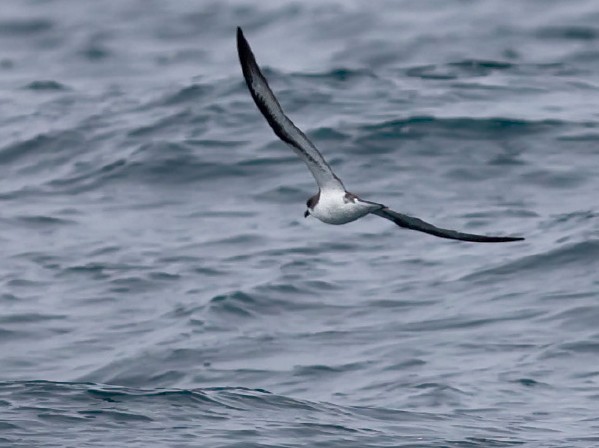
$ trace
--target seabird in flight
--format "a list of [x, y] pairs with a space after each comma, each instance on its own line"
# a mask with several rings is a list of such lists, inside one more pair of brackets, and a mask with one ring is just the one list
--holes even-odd
[[319, 188], [318, 193], [308, 199], [305, 217], [311, 215], [326, 223], [339, 225], [354, 221], [369, 214], [373, 214], [389, 220], [402, 227], [430, 234], [442, 238], [483, 243], [493, 243], [519, 241], [525, 239], [520, 237], [486, 236], [466, 233], [439, 228], [420, 219], [396, 212], [381, 204], [364, 200], [346, 190], [342, 182], [336, 175], [318, 150], [301, 130], [286, 116], [259, 67], [252, 51], [240, 28], [237, 28], [237, 44], [239, 59], [247, 86], [257, 106], [277, 136], [291, 147], [298, 156], [304, 161], [314, 177]]

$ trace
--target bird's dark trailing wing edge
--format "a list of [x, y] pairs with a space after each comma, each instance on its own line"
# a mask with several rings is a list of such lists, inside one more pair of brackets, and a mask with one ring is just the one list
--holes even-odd
[[525, 238], [517, 237], [511, 237], [489, 236], [479, 235], [466, 233], [445, 229], [439, 228], [420, 219], [396, 212], [387, 208], [383, 208], [372, 213], [387, 219], [401, 227], [426, 233], [442, 238], [481, 243], [495, 243], [521, 241]]

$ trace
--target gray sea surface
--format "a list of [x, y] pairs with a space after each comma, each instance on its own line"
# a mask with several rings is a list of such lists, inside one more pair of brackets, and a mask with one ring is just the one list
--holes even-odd
[[[596, 0], [315, 1], [2, 0], [0, 18], [0, 447], [289, 447], [599, 447], [599, 4]], [[316, 144], [351, 192], [441, 226], [473, 233], [526, 236], [525, 242], [489, 245], [455, 242], [403, 229], [373, 215], [341, 227], [303, 218], [306, 201], [317, 189], [305, 165], [271, 131], [248, 95], [237, 59], [234, 30], [241, 25], [283, 107]]]

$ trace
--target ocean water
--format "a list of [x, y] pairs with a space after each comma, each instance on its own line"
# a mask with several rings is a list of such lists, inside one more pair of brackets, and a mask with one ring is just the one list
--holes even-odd
[[[312, 1], [3, 0], [0, 25], [0, 447], [558, 447], [599, 447], [599, 4], [596, 0]], [[318, 146], [351, 192], [441, 226], [476, 233], [526, 236], [522, 243], [481, 245], [450, 241], [402, 229], [374, 216], [341, 227], [303, 218], [306, 199], [316, 192], [314, 181], [301, 161], [274, 136], [252, 102], [242, 79], [235, 47], [235, 27], [243, 29], [285, 110]]]

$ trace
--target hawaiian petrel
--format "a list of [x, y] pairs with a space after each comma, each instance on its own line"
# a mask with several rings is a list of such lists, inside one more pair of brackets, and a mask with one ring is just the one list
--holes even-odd
[[373, 214], [389, 220], [401, 227], [427, 233], [442, 238], [483, 243], [490, 243], [520, 241], [525, 238], [517, 237], [487, 236], [465, 233], [439, 228], [417, 218], [396, 212], [381, 204], [364, 200], [346, 190], [341, 180], [337, 177], [321, 154], [307, 137], [285, 114], [256, 62], [254, 55], [240, 28], [237, 28], [237, 44], [239, 59], [247, 86], [257, 106], [277, 136], [291, 147], [298, 156], [304, 161], [314, 177], [319, 188], [318, 193], [308, 199], [305, 217], [311, 215], [328, 224], [343, 224], [354, 221], [368, 214]]

